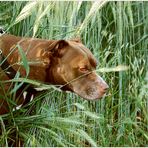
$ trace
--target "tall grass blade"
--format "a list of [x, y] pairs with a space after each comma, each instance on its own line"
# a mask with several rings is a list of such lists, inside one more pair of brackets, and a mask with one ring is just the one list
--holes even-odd
[[33, 2], [28, 2], [24, 8], [22, 9], [20, 13], [15, 20], [14, 24], [15, 22], [15, 24], [25, 19], [32, 14], [32, 12], [37, 5], [39, 3], [36, 1], [31, 1]]

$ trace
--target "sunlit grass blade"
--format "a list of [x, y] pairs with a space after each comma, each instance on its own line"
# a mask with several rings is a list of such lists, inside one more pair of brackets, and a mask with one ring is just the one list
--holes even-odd
[[27, 77], [30, 71], [30, 69], [27, 58], [26, 59], [26, 54], [19, 45], [17, 45], [19, 53], [21, 57], [22, 65], [24, 66], [26, 73], [26, 77]]
[[103, 0], [99, 1], [95, 1], [91, 7], [90, 11], [89, 12], [81, 25], [77, 33], [78, 34], [80, 34], [89, 22], [92, 18], [93, 16], [94, 18], [94, 14], [97, 13], [98, 10], [101, 9], [102, 6], [106, 4], [107, 0]]
[[25, 19], [32, 14], [32, 12], [38, 3], [37, 1], [31, 1], [33, 2], [28, 2], [24, 8], [22, 9], [20, 13], [15, 20], [14, 24], [15, 22], [15, 24], [23, 20], [24, 19]]

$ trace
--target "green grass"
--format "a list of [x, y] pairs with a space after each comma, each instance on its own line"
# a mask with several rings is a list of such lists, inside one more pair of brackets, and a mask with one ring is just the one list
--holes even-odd
[[[0, 26], [4, 27], [6, 31], [15, 35], [44, 38], [49, 39], [67, 39], [80, 37], [83, 42], [93, 53], [99, 62], [97, 69], [102, 68], [113, 68], [119, 65], [125, 65], [130, 68], [124, 71], [112, 70], [108, 72], [97, 71], [108, 83], [110, 87], [108, 95], [101, 100], [94, 102], [84, 100], [76, 95], [71, 93], [60, 92], [50, 85], [49, 91], [40, 95], [25, 108], [7, 115], [0, 116], [0, 122], [2, 130], [2, 135], [0, 135], [0, 146], [8, 146], [8, 141], [11, 137], [10, 136], [13, 131], [17, 131], [15, 137], [19, 136], [25, 140], [24, 146], [99, 146], [148, 146], [148, 69], [148, 2], [96, 2], [52, 2], [23, 2], [0, 2]], [[22, 63], [28, 72], [29, 69], [24, 56]], [[29, 116], [31, 106], [34, 112]], [[0, 81], [0, 86], [3, 87], [2, 79]], [[29, 80], [29, 83], [39, 84]], [[4, 120], [7, 120], [7, 124], [5, 124]]]

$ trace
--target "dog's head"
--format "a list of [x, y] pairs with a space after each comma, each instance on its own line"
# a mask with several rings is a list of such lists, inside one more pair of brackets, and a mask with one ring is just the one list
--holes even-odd
[[81, 42], [74, 40], [64, 41], [66, 40], [60, 40], [52, 43], [49, 48], [50, 52], [52, 52], [52, 62], [50, 67], [47, 72], [48, 73], [47, 78], [52, 84], [63, 85], [62, 89], [65, 90], [69, 90], [88, 100], [93, 100], [101, 98], [106, 92], [108, 88], [108, 86], [104, 80], [99, 76], [98, 76], [94, 70], [96, 69], [97, 64], [96, 60], [88, 48], [85, 47]]

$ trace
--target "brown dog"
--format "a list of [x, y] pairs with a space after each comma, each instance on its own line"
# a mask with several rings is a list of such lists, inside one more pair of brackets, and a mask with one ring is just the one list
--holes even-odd
[[[26, 38], [18, 37], [11, 35], [7, 34], [3, 34], [0, 38], [0, 44], [1, 56], [7, 57], [7, 61], [12, 67], [16, 71], [20, 70], [21, 77], [26, 76], [26, 71], [24, 67], [19, 64], [22, 58], [17, 48], [21, 48], [25, 52], [30, 68], [28, 78], [46, 83], [58, 85], [63, 85], [63, 90], [68, 90], [74, 92], [80, 96], [88, 100], [94, 100], [102, 97], [106, 93], [108, 86], [104, 80], [94, 72], [95, 68], [96, 68], [97, 64], [96, 60], [90, 51], [90, 50], [85, 47], [80, 41], [74, 40], [49, 40], [33, 38]], [[0, 98], [0, 115], [8, 111], [7, 102], [2, 98]], [[2, 59], [0, 62], [0, 80], [8, 80], [9, 76], [5, 70], [1, 68]], [[0, 89], [0, 94], [2, 94], [4, 90]], [[8, 86], [6, 84], [5, 91], [6, 91]], [[18, 103], [19, 105], [22, 101]]]

